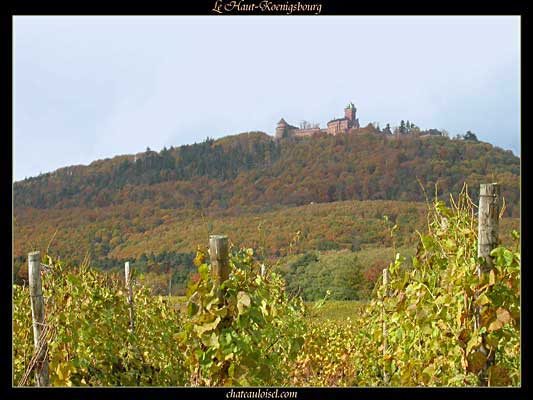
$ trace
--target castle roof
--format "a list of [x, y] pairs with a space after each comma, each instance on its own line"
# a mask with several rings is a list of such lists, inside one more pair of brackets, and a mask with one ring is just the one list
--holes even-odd
[[355, 109], [355, 107], [353, 103], [354, 102], [350, 102], [346, 107], [346, 109]]
[[278, 121], [278, 125], [287, 125], [287, 122], [283, 119], [285, 118], [281, 118], [279, 122]]
[[342, 117], [342, 118], [333, 119], [329, 121], [328, 122], [327, 124], [331, 124], [330, 123], [340, 121], [347, 120], [347, 118], [346, 117]]

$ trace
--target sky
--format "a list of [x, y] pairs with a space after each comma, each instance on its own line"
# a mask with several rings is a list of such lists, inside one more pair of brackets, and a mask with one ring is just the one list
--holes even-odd
[[16, 16], [14, 20], [13, 62], [14, 181], [70, 165], [88, 164], [95, 160], [175, 146], [256, 130], [272, 134], [280, 117], [297, 126], [304, 120], [325, 126], [330, 119], [342, 117], [345, 105], [351, 101], [355, 104], [361, 126], [378, 121], [381, 127], [399, 125], [400, 120], [409, 120], [423, 129], [445, 129], [451, 136], [471, 130], [480, 139], [520, 155], [520, 18], [516, 16], [421, 16], [417, 17], [295, 16], [176, 16], [170, 17], [112, 16]]

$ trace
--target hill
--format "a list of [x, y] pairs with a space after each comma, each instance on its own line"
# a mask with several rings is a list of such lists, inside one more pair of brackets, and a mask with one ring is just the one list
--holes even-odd
[[393, 138], [368, 127], [360, 129], [360, 133], [276, 141], [264, 133], [254, 132], [173, 148], [97, 161], [87, 166], [65, 167], [54, 172], [14, 183], [14, 198], [16, 207], [24, 206], [41, 209], [78, 207], [95, 208], [131, 203], [166, 209], [232, 209], [238, 212], [243, 209], [270, 210], [279, 207], [348, 200], [385, 200], [424, 201], [424, 194], [420, 187], [420, 182], [429, 193], [434, 193], [434, 186], [438, 181], [439, 193], [458, 193], [464, 182], [476, 187], [480, 182], [497, 181], [502, 184], [502, 193], [507, 201], [507, 215], [518, 217], [520, 160], [509, 151], [505, 151], [486, 143], [452, 140], [445, 137], [420, 138], [412, 135], [402, 135]]
[[[89, 165], [68, 167], [14, 184], [14, 233], [15, 280], [25, 279], [25, 254], [34, 249], [49, 250], [52, 254], [76, 263], [89, 253], [94, 266], [107, 270], [121, 268], [127, 259], [161, 292], [167, 291], [169, 279], [173, 281], [173, 289], [180, 294], [194, 268], [192, 261], [197, 246], [206, 244], [209, 233], [227, 233], [234, 243], [260, 249], [262, 258], [291, 263], [309, 283], [316, 279], [302, 275], [304, 270], [316, 274], [332, 265], [344, 265], [352, 257], [341, 252], [353, 252], [362, 261], [361, 272], [365, 277], [373, 277], [372, 268], [378, 270], [389, 262], [394, 253], [393, 246], [409, 247], [416, 241], [416, 231], [425, 227], [425, 198], [433, 199], [436, 183], [439, 196], [446, 199], [450, 193], [458, 194], [465, 181], [471, 186], [470, 194], [475, 203], [479, 182], [500, 181], [506, 202], [505, 218], [502, 222], [503, 241], [510, 243], [510, 230], [519, 228], [520, 160], [511, 153], [486, 143], [452, 140], [445, 137], [387, 136], [367, 127], [354, 134], [275, 140], [262, 132], [252, 132], [180, 147], [127, 155], [96, 161]], [[301, 286], [293, 270], [281, 267], [294, 287]], [[297, 254], [303, 254], [305, 262], [290, 258]], [[393, 238], [390, 232], [394, 224], [399, 226]], [[312, 252], [334, 252], [324, 257]]]

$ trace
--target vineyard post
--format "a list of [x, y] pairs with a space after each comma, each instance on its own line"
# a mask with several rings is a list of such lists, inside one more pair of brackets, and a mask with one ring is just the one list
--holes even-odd
[[[384, 289], [382, 303], [382, 325], [383, 347], [383, 357], [387, 356], [388, 348], [388, 330], [386, 318], [385, 305], [385, 301], [389, 294], [389, 283], [390, 277], [388, 267], [383, 270], [383, 285]], [[386, 361], [384, 361], [383, 374], [385, 384], [388, 385], [389, 381], [389, 376]]]
[[490, 252], [497, 247], [498, 243], [499, 215], [500, 211], [499, 207], [500, 201], [500, 186], [495, 182], [490, 184], [481, 184], [480, 187], [478, 216], [478, 257], [484, 257], [485, 263], [478, 265], [478, 274], [481, 278], [482, 273], [489, 273], [493, 265], [492, 257], [490, 257]]
[[48, 354], [48, 346], [45, 335], [43, 333], [44, 328], [45, 310], [42, 288], [40, 257], [40, 252], [36, 251], [28, 254], [28, 264], [29, 288], [31, 303], [32, 319], [34, 340], [35, 352], [37, 354], [36, 361], [36, 386], [49, 386], [49, 370], [47, 352]]
[[133, 334], [134, 331], [134, 308], [133, 297], [132, 276], [132, 272], [130, 269], [130, 262], [125, 262], [125, 284], [127, 291], [127, 299], [129, 306], [130, 329]]
[[[228, 238], [226, 235], [210, 235], [209, 239], [210, 255], [212, 274], [217, 287], [229, 277], [229, 261]], [[222, 295], [219, 292], [219, 297]]]
[[[490, 255], [491, 251], [498, 246], [499, 215], [500, 213], [500, 187], [498, 183], [491, 183], [489, 184], [480, 184], [478, 216], [478, 258], [484, 259], [477, 267], [477, 272], [480, 279], [483, 275], [491, 272], [493, 265], [493, 261]], [[480, 352], [487, 357], [480, 375], [481, 384], [485, 386], [489, 383], [487, 375], [488, 369], [492, 364], [494, 359], [494, 352], [489, 354], [489, 350], [484, 346], [485, 338], [483, 335], [483, 342], [479, 349]], [[480, 327], [481, 311], [481, 307], [477, 307], [476, 314], [476, 325], [479, 330]]]

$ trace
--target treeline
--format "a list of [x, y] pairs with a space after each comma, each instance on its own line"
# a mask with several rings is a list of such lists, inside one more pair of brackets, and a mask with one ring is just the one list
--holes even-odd
[[518, 216], [520, 192], [519, 186], [520, 160], [510, 152], [475, 140], [451, 140], [444, 136], [434, 135], [424, 138], [413, 135], [386, 135], [370, 125], [354, 134], [274, 141], [267, 134], [256, 132], [227, 137], [219, 140], [209, 139], [202, 143], [166, 149], [159, 152], [150, 151], [134, 156], [122, 156], [109, 160], [98, 161], [86, 167], [69, 167], [14, 184], [15, 205], [35, 208], [104, 207], [132, 202], [166, 209], [181, 208], [203, 209], [208, 208], [229, 209], [254, 208], [268, 210], [280, 205], [301, 205], [313, 202], [329, 202], [347, 200], [385, 200], [423, 201], [426, 196], [420, 186], [432, 194], [438, 182], [439, 193], [459, 193], [464, 182], [474, 187], [489, 180], [500, 182], [507, 204], [507, 216]]
[[336, 300], [355, 300], [369, 297], [371, 288], [375, 284], [365, 279], [363, 266], [359, 261], [356, 254], [352, 252], [335, 252], [324, 254], [313, 251], [298, 255], [291, 260], [286, 260], [278, 269], [286, 281], [286, 289], [294, 295], [299, 295], [306, 301], [315, 301], [326, 297]]
[[[122, 190], [131, 190], [132, 186], [145, 185], [150, 186], [162, 182], [191, 180], [197, 177], [205, 177], [220, 180], [234, 179], [240, 172], [271, 164], [279, 157], [279, 147], [264, 134], [252, 132], [232, 141], [229, 147], [208, 138], [204, 142], [178, 147], [165, 148], [159, 152], [148, 149], [142, 154], [131, 156], [119, 156], [111, 160], [97, 161], [87, 167], [67, 167], [54, 172], [27, 179], [14, 185], [16, 204], [41, 208], [86, 206], [93, 207], [100, 207], [109, 205], [118, 199], [114, 196]], [[145, 198], [141, 196], [136, 199], [141, 202]]]
[[[260, 248], [266, 257], [276, 257], [313, 250], [359, 250], [361, 246], [389, 246], [393, 243], [389, 232], [395, 222], [399, 225], [395, 233], [395, 241], [399, 245], [412, 243], [416, 230], [424, 226], [424, 204], [393, 201], [347, 201], [333, 203], [313, 204], [297, 207], [290, 207], [264, 213], [203, 214], [198, 211], [170, 210], [153, 208], [148, 204], [140, 206], [133, 210], [128, 206], [111, 207], [103, 209], [73, 209], [51, 210], [19, 209], [15, 210], [14, 239], [14, 256], [24, 256], [33, 249], [49, 249], [50, 254], [64, 257], [68, 255], [80, 264], [87, 252], [92, 260], [104, 259], [102, 266], [108, 263], [107, 259], [128, 260], [139, 259], [143, 253], [156, 255], [166, 252], [189, 253], [205, 242], [209, 233], [231, 233], [235, 241], [253, 247]], [[384, 221], [383, 215], [388, 216], [389, 222]]]
[[[133, 267], [140, 281], [146, 286], [152, 289], [154, 294], [163, 294], [184, 295], [187, 284], [196, 271], [196, 268], [193, 263], [194, 253], [181, 253], [170, 251], [164, 251], [158, 254], [151, 253], [149, 254], [143, 253], [137, 258], [120, 259], [107, 257], [100, 257], [91, 259], [89, 265], [94, 268], [110, 273], [122, 273], [126, 260]], [[27, 257], [23, 256], [18, 256], [14, 258], [13, 277], [13, 283], [20, 285], [28, 285]], [[64, 261], [69, 265], [76, 265], [77, 259], [67, 257]]]
[[[86, 253], [96, 264], [102, 259], [100, 266], [123, 266], [123, 261], [139, 260], [144, 252], [148, 257], [166, 252], [189, 253], [195, 250], [199, 244], [205, 243], [208, 234], [230, 233], [236, 242], [259, 249], [262, 255], [270, 259], [317, 250], [321, 251], [338, 250], [358, 251], [362, 248], [375, 247], [410, 246], [417, 238], [416, 230], [422, 230], [426, 224], [425, 205], [421, 203], [394, 201], [345, 201], [284, 208], [263, 213], [253, 213], [249, 212], [220, 214], [190, 210], [157, 209], [146, 204], [135, 207], [121, 206], [98, 209], [75, 209], [41, 210], [23, 208], [15, 210], [14, 237], [14, 255], [23, 257], [19, 264], [24, 265], [24, 258], [29, 251], [49, 249], [48, 253], [80, 264]], [[502, 218], [502, 232], [519, 229], [519, 218]], [[511, 239], [502, 234], [503, 243], [508, 243]], [[395, 224], [394, 238], [390, 233]]]

